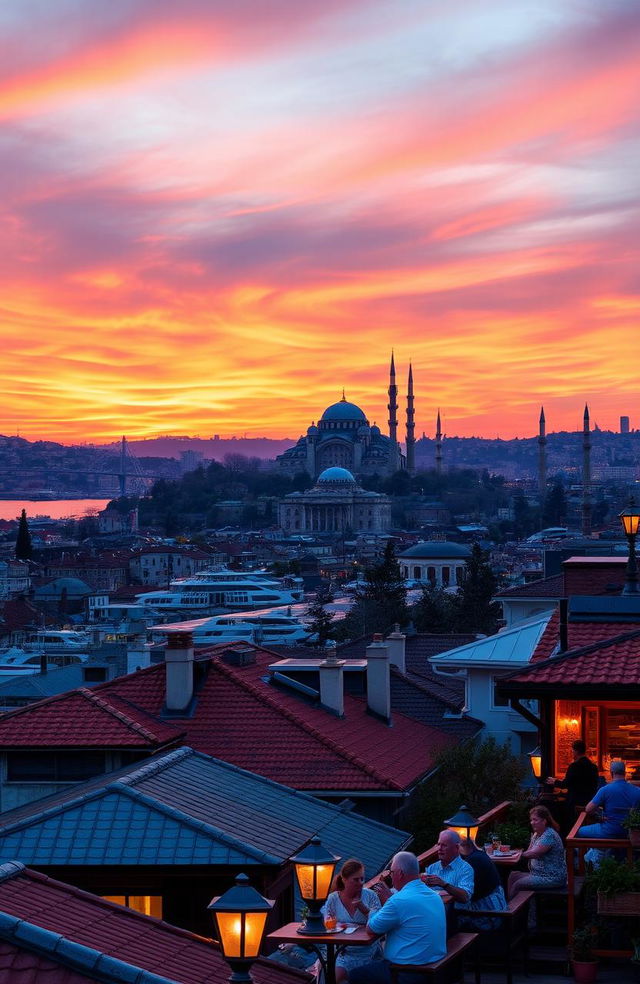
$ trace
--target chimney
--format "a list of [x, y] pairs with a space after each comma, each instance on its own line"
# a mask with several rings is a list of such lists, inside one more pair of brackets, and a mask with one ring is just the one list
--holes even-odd
[[391, 718], [390, 685], [390, 667], [388, 650], [381, 634], [374, 634], [372, 643], [366, 648], [367, 664], [366, 672], [367, 682], [367, 699], [368, 709], [374, 714], [383, 718], [389, 723]]
[[129, 623], [129, 632], [127, 642], [127, 674], [132, 673], [139, 669], [150, 665], [150, 650], [145, 646], [146, 638], [145, 623], [141, 621], [136, 620]]
[[326, 659], [319, 664], [320, 688], [320, 700], [323, 707], [340, 717], [344, 717], [344, 683], [343, 679], [345, 660], [337, 659], [335, 643], [328, 653]]
[[561, 598], [559, 601], [559, 652], [564, 654], [568, 649], [568, 598]]
[[185, 711], [193, 698], [194, 688], [194, 655], [192, 634], [188, 632], [169, 632], [165, 653], [166, 681], [166, 699], [165, 704], [167, 711], [176, 713]]
[[404, 675], [406, 671], [405, 656], [405, 635], [400, 632], [399, 624], [395, 623], [394, 631], [388, 635], [386, 642], [389, 653], [389, 658], [390, 664], [394, 666]]

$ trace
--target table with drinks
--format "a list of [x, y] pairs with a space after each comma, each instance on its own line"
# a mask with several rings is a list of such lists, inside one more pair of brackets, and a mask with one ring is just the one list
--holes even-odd
[[304, 924], [300, 922], [292, 922], [270, 933], [267, 938], [278, 945], [292, 943], [310, 947], [318, 956], [323, 966], [326, 984], [335, 984], [336, 980], [335, 973], [336, 959], [340, 951], [347, 946], [362, 946], [371, 944], [372, 940], [367, 931], [365, 926], [355, 926], [337, 922], [335, 927], [329, 928], [326, 932], [312, 935], [300, 933], [300, 929]]

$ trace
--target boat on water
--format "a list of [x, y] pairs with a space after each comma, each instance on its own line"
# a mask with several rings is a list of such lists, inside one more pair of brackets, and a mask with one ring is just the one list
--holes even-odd
[[74, 655], [85, 654], [91, 643], [90, 637], [86, 632], [71, 630], [55, 630], [43, 629], [29, 634], [20, 647], [29, 653], [46, 653], [47, 655], [66, 654]]
[[267, 611], [249, 613], [239, 612], [169, 624], [151, 626], [152, 635], [162, 637], [171, 632], [187, 631], [192, 634], [194, 646], [199, 647], [225, 642], [247, 641], [268, 647], [272, 645], [294, 645], [314, 641], [308, 626], [291, 614]]
[[136, 604], [160, 613], [168, 611], [198, 611], [204, 614], [225, 611], [245, 611], [291, 604], [302, 600], [304, 591], [302, 578], [288, 578], [278, 579], [266, 571], [233, 571], [223, 567], [201, 571], [188, 577], [171, 580], [168, 589], [147, 592], [136, 595]]
[[48, 666], [65, 666], [76, 663], [83, 663], [87, 661], [89, 655], [85, 652], [69, 651], [50, 653], [44, 653], [42, 649], [38, 650], [27, 649], [26, 646], [14, 646], [0, 650], [0, 682], [7, 679], [33, 675], [42, 672], [42, 662], [44, 657]]

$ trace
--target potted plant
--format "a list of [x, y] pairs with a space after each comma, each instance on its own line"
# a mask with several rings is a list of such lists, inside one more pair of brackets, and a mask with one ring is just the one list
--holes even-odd
[[576, 928], [571, 939], [570, 952], [572, 966], [575, 981], [579, 984], [591, 984], [595, 981], [597, 973], [597, 961], [593, 952], [597, 944], [599, 936], [599, 928], [596, 924], [588, 923], [583, 926]]
[[633, 847], [640, 847], [640, 807], [634, 807], [630, 809], [627, 818], [622, 822], [622, 826], [628, 830], [629, 840]]
[[640, 863], [621, 863], [613, 858], [608, 857], [603, 859], [599, 866], [588, 871], [585, 880], [585, 888], [597, 894], [597, 908], [598, 914], [620, 915], [640, 915]]

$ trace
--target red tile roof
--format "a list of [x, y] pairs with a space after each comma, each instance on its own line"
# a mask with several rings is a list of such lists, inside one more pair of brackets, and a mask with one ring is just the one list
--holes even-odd
[[[114, 958], [119, 961], [183, 984], [226, 984], [230, 970], [220, 953], [208, 940], [153, 918], [135, 912], [21, 866], [9, 864], [0, 867], [0, 911], [22, 921], [11, 943], [22, 947], [24, 975], [0, 977], [12, 984], [79, 984], [89, 980], [103, 979], [97, 972], [93, 977], [89, 966], [87, 976], [63, 976], [63, 966], [68, 948], [63, 945], [66, 940]], [[51, 969], [51, 976], [29, 976], [32, 958], [28, 952], [32, 938], [42, 951], [47, 945], [47, 938], [37, 939], [26, 924], [44, 928], [48, 933], [62, 935], [57, 970]], [[290, 984], [309, 980], [308, 975], [286, 968], [262, 958], [253, 966], [252, 974], [257, 984]], [[18, 957], [5, 947], [0, 953], [13, 969], [18, 969]], [[11, 931], [4, 919], [0, 921], [0, 932], [6, 940]], [[87, 964], [91, 964], [91, 954], [86, 954]]]
[[[153, 750], [176, 743], [185, 730], [181, 727], [152, 718], [137, 708], [133, 708], [115, 694], [108, 697], [84, 688], [79, 688], [12, 711], [0, 717], [0, 745], [4, 748], [28, 747], [137, 748]], [[33, 708], [38, 710], [35, 714], [27, 713]]]
[[22, 947], [0, 940], [0, 981], [10, 984], [95, 984], [96, 976], [88, 976], [84, 974], [62, 966], [48, 958], [26, 950]]
[[[616, 634], [613, 638], [610, 624], [608, 638], [604, 641], [596, 641], [591, 644], [533, 664], [525, 669], [504, 678], [503, 683], [508, 689], [524, 683], [533, 692], [538, 687], [549, 689], [561, 686], [582, 687], [597, 687], [601, 694], [612, 688], [624, 689], [632, 700], [634, 695], [632, 688], [640, 686], [640, 627], [620, 634], [620, 625], [616, 625]], [[583, 625], [582, 628], [602, 628], [595, 625]], [[523, 687], [517, 687], [522, 693]]]
[[496, 593], [496, 598], [516, 599], [520, 598], [527, 599], [543, 598], [547, 599], [558, 599], [564, 596], [564, 577], [561, 573], [547, 578], [543, 578], [520, 585], [516, 585], [502, 590]]
[[87, 691], [77, 691], [25, 707], [0, 718], [0, 745], [7, 747], [45, 745], [52, 747], [155, 747], [173, 740], [240, 767], [301, 790], [380, 791], [403, 791], [422, 778], [432, 767], [439, 751], [454, 739], [435, 728], [394, 712], [392, 728], [367, 712], [366, 701], [345, 694], [345, 715], [342, 719], [304, 701], [291, 692], [273, 686], [263, 679], [274, 654], [255, 646], [256, 664], [241, 667], [229, 666], [220, 657], [229, 646], [223, 644], [208, 651], [202, 661], [205, 673], [191, 716], [164, 722], [161, 717], [165, 699], [165, 665], [155, 665]]
[[[568, 650], [573, 650], [609, 640], [620, 635], [621, 627], [619, 622], [602, 621], [568, 622], [567, 628]], [[557, 653], [559, 641], [559, 614], [556, 610], [552, 615], [540, 639], [531, 659], [532, 663], [547, 659]]]

